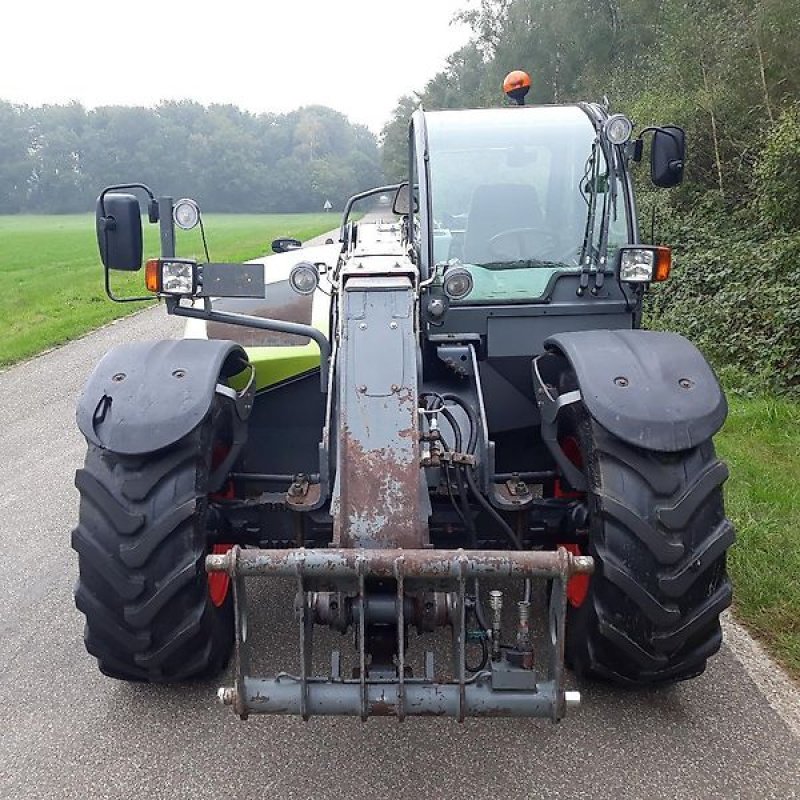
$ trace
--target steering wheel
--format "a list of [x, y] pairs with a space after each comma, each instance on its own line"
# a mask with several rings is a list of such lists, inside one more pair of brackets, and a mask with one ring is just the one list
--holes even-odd
[[559, 251], [560, 238], [556, 232], [542, 228], [528, 227], [521, 227], [502, 231], [491, 237], [488, 242], [490, 252], [496, 261], [513, 261], [531, 258], [531, 253], [536, 253], [536, 257], [543, 260], [564, 261], [575, 256], [575, 248], [570, 247], [569, 251], [564, 251], [563, 246]]

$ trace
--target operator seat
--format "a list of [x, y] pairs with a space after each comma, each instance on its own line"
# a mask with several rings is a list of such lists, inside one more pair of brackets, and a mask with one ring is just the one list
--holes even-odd
[[476, 187], [473, 194], [465, 233], [463, 259], [465, 263], [480, 264], [498, 260], [497, 254], [492, 251], [489, 242], [491, 238], [504, 231], [522, 228], [544, 228], [544, 220], [535, 187], [525, 184], [488, 184]]

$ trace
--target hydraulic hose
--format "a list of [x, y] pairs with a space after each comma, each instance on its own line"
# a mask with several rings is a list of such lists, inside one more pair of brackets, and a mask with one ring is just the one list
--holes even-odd
[[475, 498], [483, 508], [495, 521], [502, 529], [507, 537], [512, 543], [517, 550], [524, 550], [521, 541], [513, 530], [497, 511], [489, 502], [480, 491], [476, 484], [471, 470], [467, 469], [465, 472], [468, 485]]
[[[459, 476], [462, 470], [459, 466], [455, 466], [455, 471], [457, 478], [457, 489], [463, 517], [469, 533], [471, 546], [475, 549], [477, 548], [477, 531], [469, 508], [469, 504], [463, 481]], [[453, 431], [455, 451], [461, 452], [463, 437], [459, 424], [450, 410], [443, 404], [438, 410], [447, 421]], [[440, 398], [443, 403], [445, 398]]]
[[[470, 422], [470, 432], [466, 452], [474, 455], [476, 446], [479, 427], [477, 416], [473, 408], [459, 396], [451, 393], [437, 395], [442, 405], [439, 410], [453, 429], [456, 452], [460, 452], [463, 438], [458, 422], [444, 404], [448, 400], [462, 408]], [[515, 548], [520, 551], [524, 549], [521, 541], [511, 527], [482, 494], [476, 484], [471, 468], [463, 467], [463, 473], [471, 492], [482, 507], [495, 521]], [[468, 511], [468, 505], [461, 481], [458, 481], [459, 494], [470, 531], [473, 547], [477, 547], [477, 533], [471, 516]], [[479, 583], [476, 578], [475, 584], [476, 600], [476, 613], [480, 623], [484, 624], [485, 620], [479, 597]], [[531, 582], [525, 580], [525, 599], [529, 602], [531, 594]]]
[[[477, 443], [477, 439], [479, 427], [477, 416], [471, 406], [460, 397], [454, 394], [447, 393], [440, 396], [444, 402], [448, 400], [461, 407], [467, 416], [470, 423], [470, 433], [466, 452], [470, 454], [474, 454]], [[452, 420], [452, 413], [450, 417]]]
[[[524, 549], [521, 541], [514, 531], [484, 496], [476, 485], [472, 471], [469, 467], [465, 467], [464, 471], [470, 490], [484, 510], [496, 521], [512, 544], [519, 550]], [[465, 411], [470, 423], [470, 435], [467, 448], [468, 454], [474, 454], [476, 445], [479, 426], [477, 417], [472, 407], [457, 395], [448, 393], [442, 395], [442, 400], [449, 400], [458, 405]], [[529, 602], [531, 597], [531, 581], [526, 578], [524, 589], [524, 599]], [[476, 581], [476, 594], [478, 589]]]

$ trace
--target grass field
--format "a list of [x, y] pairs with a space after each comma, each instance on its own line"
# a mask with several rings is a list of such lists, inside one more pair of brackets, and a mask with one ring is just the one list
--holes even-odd
[[[141, 308], [142, 304], [115, 304], [105, 296], [92, 215], [67, 215], [63, 216], [0, 216], [0, 366], [5, 366], [81, 335], [111, 320]], [[269, 251], [270, 241], [279, 236], [292, 236], [305, 240], [337, 226], [339, 217], [331, 214], [287, 214], [283, 215], [206, 215], [204, 219], [211, 258], [217, 261], [238, 261], [257, 257]], [[143, 272], [113, 274], [113, 287], [120, 292], [143, 294]], [[199, 230], [178, 233], [178, 255], [201, 257], [202, 249]], [[145, 224], [145, 257], [158, 255], [158, 226]]]
[[731, 476], [726, 486], [727, 511], [737, 527], [737, 542], [730, 552], [729, 566], [734, 584], [734, 609], [737, 617], [759, 637], [796, 678], [800, 676], [800, 404], [774, 399], [743, 399], [731, 398], [730, 414], [724, 430], [717, 438], [718, 452], [729, 464]]

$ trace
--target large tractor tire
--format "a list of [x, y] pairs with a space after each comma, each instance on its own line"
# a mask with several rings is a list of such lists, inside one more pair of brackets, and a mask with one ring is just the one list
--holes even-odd
[[72, 535], [72, 545], [79, 557], [79, 578], [75, 593], [76, 607], [86, 615], [85, 644], [104, 674], [117, 679], [165, 683], [210, 678], [225, 668], [233, 645], [233, 611], [230, 587], [209, 581], [203, 565], [209, 549], [206, 531], [213, 425], [210, 417], [182, 440], [169, 448], [142, 456], [123, 456], [90, 444], [84, 467], [76, 472], [75, 483], [80, 493], [79, 523]]
[[726, 571], [726, 552], [734, 539], [734, 529], [724, 513], [722, 486], [728, 475], [727, 467], [717, 459], [710, 439], [691, 450], [673, 453], [650, 452], [628, 445], [609, 433], [584, 412], [572, 412], [570, 428], [588, 484], [590, 519], [589, 553], [595, 558], [595, 571], [587, 587], [568, 586], [567, 661], [578, 674], [632, 687], [672, 683], [702, 674], [708, 658], [719, 649], [722, 637], [718, 615], [731, 603], [731, 587]]

